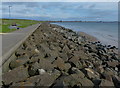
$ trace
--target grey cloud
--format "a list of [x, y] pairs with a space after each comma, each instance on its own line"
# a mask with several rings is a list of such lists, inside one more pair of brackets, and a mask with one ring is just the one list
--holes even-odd
[[83, 5], [66, 5], [68, 6], [65, 5], [61, 8], [63, 9], [67, 8], [65, 9], [82, 9], [83, 7]]
[[89, 5], [85, 4], [83, 5], [78, 5], [74, 6], [76, 5], [72, 6], [68, 5], [69, 6], [62, 7], [63, 9], [68, 8], [77, 9], [75, 10], [84, 9], [94, 9], [96, 5], [96, 4]]
[[27, 8], [28, 7], [33, 7], [31, 8], [35, 7], [39, 7], [39, 4], [36, 2], [30, 2], [26, 3]]
[[61, 7], [62, 5], [62, 3], [58, 2], [60, 3], [56, 2], [49, 2], [45, 3], [47, 2], [42, 2], [42, 5], [41, 6], [43, 9], [55, 7]]
[[40, 6], [38, 4], [38, 2], [4, 2], [2, 3], [3, 7], [5, 5], [10, 5], [14, 6], [19, 5], [24, 5], [29, 8], [30, 7], [31, 8]]
[[81, 9], [82, 7], [83, 9], [83, 5], [81, 5], [77, 7]]
[[96, 4], [89, 5], [85, 4], [84, 5], [80, 5], [75, 9], [91, 9], [95, 8]]
[[7, 11], [8, 9], [9, 8], [4, 8], [3, 6], [2, 11]]
[[96, 9], [93, 13], [93, 15], [105, 16], [113, 13], [113, 11], [111, 11], [105, 10], [101, 11], [98, 9], [97, 11]]
[[21, 5], [25, 4], [25, 2], [2, 2], [2, 5]]
[[32, 10], [28, 9], [21, 9], [14, 12], [18, 13], [22, 13], [23, 14], [24, 13], [25, 14], [30, 12]]
[[93, 8], [97, 5], [93, 4], [89, 6], [89, 8]]
[[78, 6], [69, 4], [62, 4], [60, 8], [62, 10], [67, 10], [76, 9], [80, 8]]

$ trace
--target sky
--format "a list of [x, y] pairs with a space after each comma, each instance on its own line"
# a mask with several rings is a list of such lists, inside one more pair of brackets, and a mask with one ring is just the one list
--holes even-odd
[[[118, 2], [3, 2], [2, 4], [2, 8], [0, 8], [0, 11], [2, 11], [2, 18], [9, 18], [9, 9], [8, 7], [9, 5], [12, 6], [11, 9], [11, 18], [20, 19], [25, 19], [42, 20], [55, 20], [78, 21], [117, 21], [118, 19]], [[1, 12], [0, 14], [1, 16]]]
[[2, 2], [119, 2], [120, 0], [2, 0]]

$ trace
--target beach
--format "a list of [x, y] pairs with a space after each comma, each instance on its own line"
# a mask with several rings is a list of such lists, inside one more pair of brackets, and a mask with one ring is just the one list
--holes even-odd
[[22, 86], [43, 87], [53, 88], [58, 87], [66, 87], [70, 88], [83, 87], [92, 87], [96, 88], [101, 87], [112, 87], [110, 86], [117, 88], [119, 87], [120, 79], [120, 60], [118, 57], [118, 49], [116, 46], [110, 45], [105, 45], [96, 38], [84, 32], [77, 32], [72, 29], [66, 28], [62, 26], [54, 24], [44, 23], [43, 22], [32, 35], [30, 35], [28, 39], [17, 49], [13, 55], [14, 56], [12, 61], [10, 62], [9, 67], [9, 71], [5, 73], [3, 73], [2, 78], [3, 78], [2, 82], [2, 86], [4, 87], [9, 86], [9, 87]]

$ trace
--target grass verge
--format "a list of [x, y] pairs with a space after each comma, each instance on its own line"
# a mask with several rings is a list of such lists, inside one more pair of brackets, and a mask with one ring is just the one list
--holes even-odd
[[18, 29], [10, 29], [9, 26], [13, 24], [17, 24], [19, 28], [24, 28], [31, 25], [36, 24], [41, 22], [39, 21], [31, 20], [17, 19], [0, 19], [1, 20], [3, 20], [1, 22], [3, 23], [0, 23], [0, 33], [6, 33], [11, 32], [16, 30]]

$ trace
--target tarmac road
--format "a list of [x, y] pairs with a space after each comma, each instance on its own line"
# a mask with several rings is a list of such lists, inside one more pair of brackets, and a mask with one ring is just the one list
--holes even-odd
[[2, 56], [0, 56], [0, 60], [2, 57], [2, 66], [4, 64], [11, 55], [12, 54], [13, 54], [16, 49], [26, 40], [29, 36], [30, 35], [40, 26], [40, 24], [36, 24], [25, 28], [20, 29], [17, 31], [15, 31], [11, 33], [4, 34], [0, 34], [0, 38], [2, 38]]

